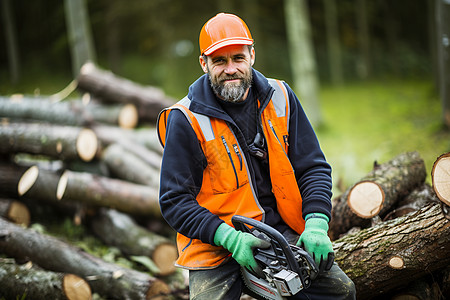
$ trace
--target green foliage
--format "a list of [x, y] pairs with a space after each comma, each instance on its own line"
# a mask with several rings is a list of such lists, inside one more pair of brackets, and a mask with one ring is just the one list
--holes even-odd
[[[418, 151], [425, 162], [428, 174], [430, 174], [432, 165], [440, 154], [450, 151], [450, 132], [442, 130], [441, 111], [439, 100], [433, 90], [431, 82], [426, 80], [418, 81], [411, 80], [407, 81], [391, 80], [353, 84], [341, 87], [323, 87], [321, 91], [321, 104], [326, 125], [317, 130], [319, 140], [327, 158], [333, 168], [333, 179], [336, 190], [339, 181], [345, 187], [352, 185], [371, 170], [374, 162], [383, 163], [403, 152]], [[429, 175], [427, 181], [431, 179]]]

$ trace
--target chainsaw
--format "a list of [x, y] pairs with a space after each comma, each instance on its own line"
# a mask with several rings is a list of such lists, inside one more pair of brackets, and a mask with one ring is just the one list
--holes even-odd
[[284, 297], [294, 295], [310, 286], [312, 281], [318, 274], [318, 270], [314, 261], [308, 253], [303, 249], [294, 245], [290, 245], [281, 233], [268, 225], [256, 220], [242, 216], [236, 215], [232, 217], [233, 226], [238, 230], [249, 233], [257, 237], [270, 242], [270, 247], [265, 249], [258, 248], [254, 250], [254, 257], [258, 265], [258, 270], [251, 270], [241, 266], [241, 271], [244, 282], [246, 286], [250, 291], [251, 296], [262, 299], [279, 300], [285, 299]]

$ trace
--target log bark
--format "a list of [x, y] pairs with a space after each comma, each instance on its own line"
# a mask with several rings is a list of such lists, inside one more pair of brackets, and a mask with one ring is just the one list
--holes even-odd
[[23, 226], [28, 227], [30, 223], [30, 214], [29, 210], [26, 205], [16, 200], [0, 198], [0, 217], [3, 217], [15, 223]]
[[178, 256], [177, 249], [173, 243], [168, 239], [155, 233], [151, 232], [137, 224], [132, 218], [127, 215], [112, 209], [101, 209], [97, 215], [92, 218], [92, 230], [105, 244], [115, 246], [121, 250], [121, 252], [127, 255], [144, 256], [151, 258], [160, 271], [158, 275], [165, 276], [175, 272], [175, 268], [174, 263]]
[[100, 207], [106, 207], [113, 208], [122, 212], [137, 215], [144, 215], [158, 218], [162, 218], [159, 206], [158, 190], [151, 187], [132, 183], [125, 181], [86, 173], [74, 172], [66, 170], [61, 177], [58, 183], [57, 192], [57, 198], [63, 201], [72, 201]]
[[160, 168], [162, 153], [161, 147], [159, 145], [153, 145], [151, 144], [159, 141], [155, 140], [155, 136], [152, 137], [151, 131], [149, 131], [149, 136], [145, 140], [142, 136], [145, 134], [137, 134], [137, 130], [126, 130], [121, 128], [108, 126], [95, 126], [93, 129], [101, 142], [106, 147], [112, 144], [119, 144], [128, 151], [134, 154], [153, 168], [158, 169]]
[[139, 120], [154, 122], [162, 109], [172, 105], [175, 101], [166, 96], [163, 91], [157, 88], [149, 86], [143, 86], [116, 75], [111, 72], [100, 69], [92, 63], [85, 63], [81, 69], [78, 78], [77, 76], [78, 86], [80, 89], [88, 92], [104, 101], [108, 101], [116, 103], [131, 103], [137, 106], [139, 114]]
[[0, 125], [0, 153], [17, 153], [22, 152], [43, 155], [58, 159], [80, 159], [84, 161], [88, 161], [92, 160], [97, 152], [98, 144], [97, 138], [95, 134], [92, 130], [86, 128], [67, 126], [61, 126], [46, 124], [12, 123], [10, 124], [4, 124]]
[[86, 207], [81, 205], [80, 203], [60, 201], [56, 196], [58, 183], [63, 171], [61, 170], [49, 170], [35, 166], [31, 166], [22, 176], [18, 185], [20, 200], [25, 202], [33, 211], [43, 206], [43, 204], [48, 204], [58, 210], [58, 212], [73, 217], [76, 224], [80, 224], [82, 219], [83, 219], [86, 211]]
[[8, 198], [18, 199], [19, 195], [18, 191], [18, 187], [20, 179], [27, 169], [26, 167], [22, 167], [12, 163], [4, 161], [0, 161], [0, 175], [1, 173], [0, 180], [0, 196]]
[[444, 268], [450, 264], [450, 221], [445, 218], [439, 204], [430, 204], [415, 213], [376, 225], [361, 231], [357, 234], [349, 234], [333, 242], [336, 255], [336, 261], [342, 269], [354, 282], [356, 286], [358, 299], [369, 299], [403, 286], [409, 282], [427, 274]]
[[112, 174], [121, 179], [136, 183], [150, 186], [159, 189], [159, 169], [150, 166], [147, 162], [126, 149], [121, 145], [116, 143], [110, 145], [103, 151], [102, 160], [105, 162]]
[[426, 171], [424, 161], [417, 152], [410, 152], [399, 155], [390, 161], [383, 164], [374, 166], [373, 172], [371, 172], [351, 189], [347, 198], [348, 205], [354, 213], [363, 218], [371, 218], [379, 214], [382, 216], [394, 206], [398, 200], [407, 195], [411, 190], [425, 182], [426, 176]]
[[399, 291], [395, 292], [393, 296], [388, 298], [392, 300], [443, 300], [442, 295], [439, 290], [441, 290], [437, 283], [427, 277], [429, 276], [424, 276], [424, 278], [421, 278], [408, 284], [408, 286], [403, 289]]
[[11, 259], [0, 258], [0, 285], [2, 288], [0, 292], [0, 296], [9, 299], [22, 299], [22, 296], [26, 296], [26, 299], [46, 300], [50, 299], [59, 300], [88, 300], [92, 299], [91, 289], [86, 281], [76, 275], [70, 274], [59, 273], [43, 270], [31, 264], [18, 265]]
[[149, 299], [156, 295], [169, 292], [168, 286], [163, 282], [144, 273], [118, 266], [118, 265], [106, 262], [58, 239], [30, 230], [24, 229], [0, 218], [0, 252], [14, 258], [22, 259], [27, 258], [36, 264], [45, 269], [56, 272], [61, 272], [74, 274], [82, 278], [88, 282], [94, 292], [108, 299]]
[[417, 152], [410, 152], [401, 154], [389, 161], [381, 165], [375, 164], [374, 169], [365, 176], [357, 183], [352, 187], [346, 190], [342, 196], [333, 199], [332, 219], [330, 223], [330, 236], [333, 240], [354, 227], [366, 228], [371, 224], [369, 219], [377, 215], [383, 218], [401, 198], [407, 196], [410, 191], [424, 183], [426, 176], [426, 172], [424, 162]]
[[385, 221], [397, 218], [416, 211], [420, 209], [424, 206], [430, 203], [438, 203], [439, 201], [431, 186], [426, 183], [421, 186], [415, 189], [408, 195], [404, 198], [398, 202], [397, 206], [393, 209], [384, 217], [383, 221]]
[[432, 185], [435, 192], [439, 199], [448, 206], [450, 206], [450, 152], [440, 155], [436, 160], [433, 165], [431, 174], [432, 176]]
[[80, 99], [56, 102], [49, 98], [33, 98], [15, 95], [10, 97], [0, 97], [0, 117], [11, 118], [26, 120], [44, 121], [49, 123], [76, 126], [88, 126], [99, 122], [119, 126], [125, 128], [134, 128], [138, 122], [138, 113], [134, 104], [114, 104], [104, 105], [91, 101], [86, 104]]

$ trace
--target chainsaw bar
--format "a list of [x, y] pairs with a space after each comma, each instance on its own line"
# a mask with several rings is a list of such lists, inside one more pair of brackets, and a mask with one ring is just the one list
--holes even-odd
[[232, 222], [236, 229], [253, 235], [270, 242], [270, 247], [266, 249], [254, 249], [254, 256], [259, 268], [258, 270], [250, 270], [246, 268], [241, 268], [241, 272], [246, 286], [251, 291], [257, 295], [265, 299], [276, 300], [283, 300], [285, 296], [291, 296], [310, 286], [312, 280], [317, 276], [318, 272], [317, 268], [312, 258], [306, 251], [299, 247], [289, 244], [281, 233], [266, 224], [253, 219], [236, 215], [232, 217]]

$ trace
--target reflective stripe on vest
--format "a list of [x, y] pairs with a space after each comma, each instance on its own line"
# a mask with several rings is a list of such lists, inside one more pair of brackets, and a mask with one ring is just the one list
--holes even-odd
[[[164, 147], [165, 141], [166, 123], [168, 115], [172, 109], [177, 109], [183, 112], [196, 134], [200, 143], [208, 163], [204, 171], [202, 186], [200, 191], [196, 198], [197, 202], [230, 225], [232, 215], [237, 214], [264, 221], [264, 211], [258, 202], [247, 166], [245, 156], [239, 143], [232, 130], [224, 120], [213, 118], [189, 111], [190, 101], [186, 96], [176, 104], [160, 113], [157, 124], [160, 141]], [[261, 116], [264, 134], [266, 138], [268, 148], [270, 173], [272, 184], [272, 190], [276, 198], [278, 211], [285, 222], [299, 234], [304, 230], [304, 223], [301, 210], [301, 198], [294, 172], [287, 155], [288, 151], [289, 109], [289, 100], [287, 96], [287, 91], [283, 83], [269, 78], [269, 83], [275, 90], [270, 101], [264, 109]], [[224, 262], [231, 254], [223, 248], [211, 245], [177, 234], [177, 241], [178, 250], [180, 255], [176, 265], [191, 269], [213, 268]]]

